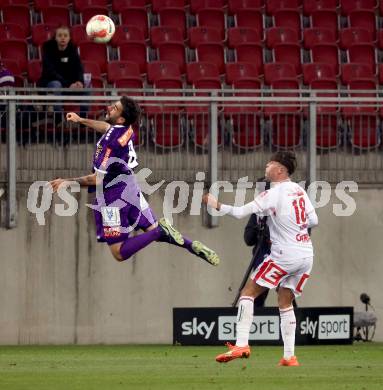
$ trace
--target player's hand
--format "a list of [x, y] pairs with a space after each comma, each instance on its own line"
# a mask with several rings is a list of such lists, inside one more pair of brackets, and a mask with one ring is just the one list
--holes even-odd
[[57, 192], [59, 187], [66, 184], [66, 180], [61, 178], [57, 178], [49, 182], [49, 183], [52, 187], [54, 193]]
[[218, 209], [218, 205], [219, 203], [215, 197], [211, 194], [210, 193], [203, 195], [202, 199], [203, 203], [204, 203], [211, 207], [215, 209]]
[[76, 113], [70, 112], [66, 114], [66, 120], [69, 121], [74, 122], [76, 123], [81, 122], [82, 118], [78, 115]]

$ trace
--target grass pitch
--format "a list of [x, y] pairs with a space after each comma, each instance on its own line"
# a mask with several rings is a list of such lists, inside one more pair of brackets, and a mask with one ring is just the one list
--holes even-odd
[[144, 389], [157, 390], [161, 389], [172, 390], [234, 389], [269, 390], [321, 390], [325, 389], [348, 390], [383, 390], [383, 343], [359, 343], [351, 346], [331, 346], [297, 347], [296, 352], [302, 367], [276, 367], [282, 352], [282, 347], [252, 347], [252, 358], [238, 360], [225, 364], [217, 364], [214, 359], [216, 354], [225, 351], [225, 347], [136, 346], [54, 346], [0, 347], [0, 390], [7, 390], [62, 390], [85, 390]]

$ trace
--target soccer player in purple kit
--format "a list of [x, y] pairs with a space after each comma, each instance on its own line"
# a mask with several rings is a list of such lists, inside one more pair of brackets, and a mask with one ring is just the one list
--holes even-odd
[[[172, 226], [168, 220], [162, 218], [158, 221], [145, 199], [136, 180], [133, 170], [138, 164], [133, 142], [135, 137], [132, 126], [138, 122], [140, 115], [140, 109], [138, 105], [133, 99], [123, 96], [117, 101], [107, 107], [106, 121], [100, 121], [83, 118], [72, 112], [68, 113], [66, 117], [68, 121], [82, 124], [104, 134], [96, 144], [93, 162], [95, 173], [77, 178], [63, 179], [59, 178], [50, 182], [54, 192], [62, 185], [69, 181], [74, 181], [85, 187], [98, 186], [102, 185], [103, 197], [96, 196], [95, 213], [97, 240], [108, 244], [112, 254], [118, 261], [126, 260], [154, 241], [167, 242], [185, 249], [213, 265], [219, 265], [219, 257], [215, 252], [199, 241], [192, 241], [183, 235]], [[142, 229], [144, 233], [129, 237], [129, 232], [134, 229]]]

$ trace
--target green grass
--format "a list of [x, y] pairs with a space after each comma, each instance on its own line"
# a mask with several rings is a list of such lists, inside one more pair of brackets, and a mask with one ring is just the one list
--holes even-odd
[[224, 351], [225, 347], [136, 346], [25, 346], [0, 347], [0, 390], [7, 390], [55, 390], [90, 389], [95, 390], [130, 389], [171, 390], [212, 389], [293, 390], [320, 390], [324, 389], [349, 390], [383, 390], [383, 343], [359, 343], [351, 346], [331, 346], [297, 347], [296, 352], [302, 367], [277, 367], [276, 364], [281, 356], [282, 347], [253, 347], [251, 359], [238, 360], [225, 364], [217, 364], [214, 359], [215, 355]]

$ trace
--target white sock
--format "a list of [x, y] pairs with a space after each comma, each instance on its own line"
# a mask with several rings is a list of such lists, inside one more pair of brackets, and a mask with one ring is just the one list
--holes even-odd
[[242, 296], [239, 300], [238, 312], [237, 317], [237, 324], [236, 328], [237, 334], [236, 346], [243, 347], [248, 345], [249, 335], [253, 319], [254, 303], [254, 298], [249, 296]]
[[291, 306], [285, 309], [280, 309], [280, 324], [282, 337], [284, 344], [284, 359], [288, 359], [293, 356], [294, 356], [295, 340], [296, 323], [296, 319], [293, 306]]

